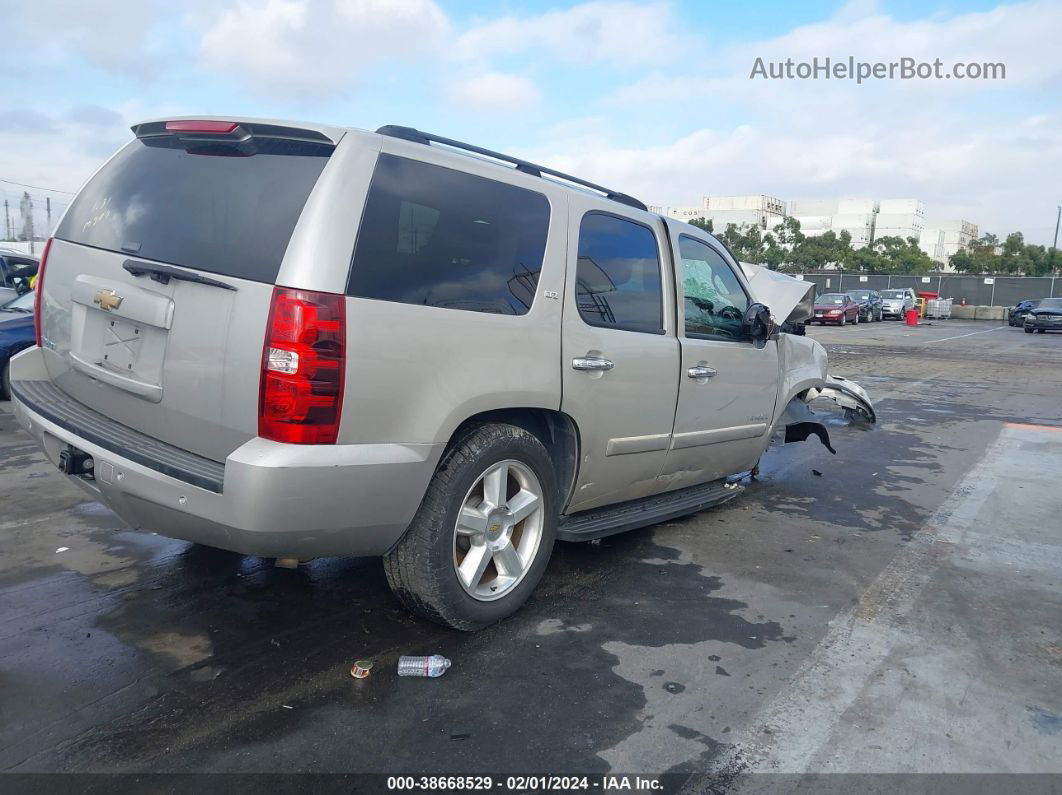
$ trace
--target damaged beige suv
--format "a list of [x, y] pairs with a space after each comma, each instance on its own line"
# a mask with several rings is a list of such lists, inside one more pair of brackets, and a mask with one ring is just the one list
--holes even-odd
[[374, 132], [248, 118], [151, 120], [87, 182], [64, 215], [41, 260], [36, 345], [13, 360], [11, 382], [18, 419], [62, 471], [134, 527], [251, 555], [303, 559], [325, 555], [380, 555], [398, 599], [420, 615], [462, 630], [482, 627], [515, 612], [539, 582], [556, 539], [579, 541], [646, 525], [723, 502], [741, 490], [732, 476], [754, 469], [774, 430], [785, 428], [788, 440], [826, 434], [805, 405], [820, 395], [873, 419], [871, 403], [856, 385], [827, 376], [825, 351], [810, 339], [777, 331], [773, 318], [798, 323], [810, 312], [812, 285], [738, 263], [711, 234], [650, 212], [636, 199], [540, 166], [408, 128], [386, 127]]

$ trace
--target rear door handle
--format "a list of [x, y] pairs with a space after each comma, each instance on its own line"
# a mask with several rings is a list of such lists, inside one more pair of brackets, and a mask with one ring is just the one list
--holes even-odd
[[578, 371], [607, 371], [613, 369], [614, 363], [608, 359], [597, 357], [580, 357], [572, 359], [572, 368]]
[[714, 377], [717, 373], [716, 369], [706, 366], [698, 365], [689, 368], [687, 372], [689, 378], [693, 379], [697, 379]]

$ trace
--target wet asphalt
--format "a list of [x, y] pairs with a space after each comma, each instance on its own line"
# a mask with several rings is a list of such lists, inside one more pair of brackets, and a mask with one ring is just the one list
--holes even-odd
[[[7, 404], [0, 404], [0, 772], [122, 772], [639, 773], [678, 773], [692, 792], [705, 789], [703, 775], [744, 772], [1062, 772], [1062, 493], [1036, 471], [1061, 472], [1062, 374], [1062, 335], [1025, 335], [1018, 329], [951, 319], [912, 329], [896, 322], [811, 330], [830, 352], [831, 371], [858, 380], [877, 402], [879, 425], [854, 427], [825, 405], [836, 457], [815, 441], [770, 447], [759, 478], [726, 507], [589, 544], [558, 544], [544, 582], [520, 614], [476, 635], [448, 631], [408, 616], [392, 598], [376, 559], [320, 559], [291, 572], [251, 558], [134, 531], [55, 471], [16, 427]], [[440, 680], [400, 679], [394, 673], [399, 654], [444, 653], [454, 664]], [[375, 661], [370, 679], [353, 680], [348, 671], [357, 658]]]

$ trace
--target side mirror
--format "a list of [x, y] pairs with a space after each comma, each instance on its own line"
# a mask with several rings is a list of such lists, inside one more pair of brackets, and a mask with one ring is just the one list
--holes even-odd
[[764, 344], [774, 331], [770, 310], [763, 303], [752, 303], [745, 312], [743, 319], [743, 325], [749, 338], [758, 345]]

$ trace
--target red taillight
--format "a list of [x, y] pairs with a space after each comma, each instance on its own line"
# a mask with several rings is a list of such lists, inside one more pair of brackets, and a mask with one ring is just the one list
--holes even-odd
[[222, 135], [232, 133], [238, 126], [237, 122], [201, 120], [180, 120], [166, 122], [165, 128], [167, 132], [217, 134]]
[[341, 295], [300, 290], [277, 286], [273, 292], [264, 348], [260, 393], [259, 436], [280, 442], [306, 444], [334, 444], [338, 435], [344, 386], [345, 298]]
[[53, 238], [49, 238], [46, 243], [41, 256], [38, 268], [37, 278], [35, 283], [34, 306], [34, 318], [35, 340], [38, 347], [42, 347], [42, 334], [41, 330], [42, 314], [41, 307], [45, 273], [45, 269]]

